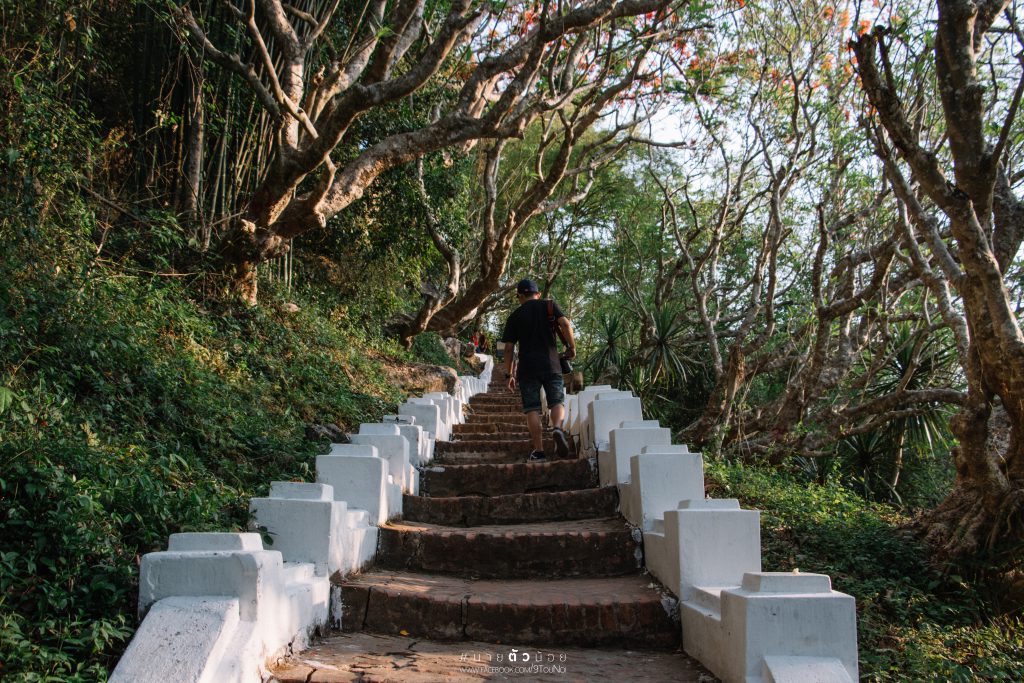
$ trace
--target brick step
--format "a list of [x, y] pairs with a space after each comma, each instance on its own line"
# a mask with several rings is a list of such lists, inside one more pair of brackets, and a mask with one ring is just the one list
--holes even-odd
[[[526, 463], [530, 448], [528, 447], [523, 450], [515, 450], [505, 451], [449, 453], [438, 457], [432, 462], [432, 466], [456, 466], [469, 465]], [[576, 459], [575, 454], [561, 460], [553, 450], [549, 449], [546, 453], [548, 461]]]
[[[505, 440], [509, 440], [518, 441], [530, 438], [528, 430], [522, 429], [515, 429], [511, 430], [498, 430], [487, 432], [466, 432], [456, 433], [451, 441], [466, 442], [481, 442]], [[545, 438], [549, 438], [551, 434], [551, 429], [544, 429]]]
[[[486, 440], [482, 439], [435, 442], [435, 454], [442, 455], [456, 453], [486, 453], [493, 452], [500, 453], [517, 454], [523, 457], [529, 454], [532, 449], [532, 443], [529, 438], [519, 439], [493, 439]], [[545, 452], [553, 454], [555, 450], [554, 439], [547, 437], [544, 441]]]
[[649, 577], [640, 575], [607, 578], [499, 581], [373, 570], [342, 582], [342, 631], [362, 631], [443, 640], [472, 640], [547, 647], [562, 645], [631, 647], [670, 650], [679, 647], [680, 627], [669, 615], [675, 601], [656, 590]]
[[485, 497], [473, 496], [440, 498], [406, 495], [403, 499], [403, 519], [408, 522], [421, 522], [454, 526], [475, 526], [489, 524], [512, 524], [532, 522], [584, 519], [605, 517], [614, 515], [618, 505], [618, 492], [615, 486], [568, 491], [532, 493]]
[[464, 408], [464, 412], [466, 416], [479, 416], [497, 414], [523, 414], [521, 405], [517, 404], [478, 404], [474, 405], [469, 405]]
[[597, 486], [597, 472], [587, 459], [549, 461], [542, 463], [484, 464], [436, 466], [424, 468], [421, 472], [420, 486], [421, 494], [436, 497], [469, 496], [492, 496], [543, 491], [561, 491], [590, 488]]
[[[527, 653], [513, 644], [500, 645], [471, 641], [439, 642], [398, 635], [384, 635], [363, 632], [333, 634], [302, 652], [270, 664], [270, 683], [334, 683], [349, 682], [376, 683], [387, 681], [406, 683], [479, 683], [489, 680], [543, 681], [549, 683], [579, 681], [590, 683], [621, 683], [625, 681], [673, 681], [677, 683], [708, 683], [717, 680], [694, 660], [680, 652], [636, 651], [612, 646], [597, 650], [563, 645], [556, 650], [541, 646]], [[488, 667], [513, 667], [518, 665], [527, 669], [526, 673], [499, 674], [488, 671]], [[536, 665], [547, 667], [546, 671], [529, 670]]]
[[621, 518], [598, 519], [468, 527], [453, 527], [414, 522], [391, 524], [380, 528], [378, 552], [375, 562], [376, 568], [437, 574], [449, 574], [471, 578], [510, 579], [620, 576], [639, 572], [642, 553], [632, 537], [631, 530]]
[[468, 424], [499, 423], [517, 425], [521, 430], [527, 423], [526, 413], [518, 412], [511, 413], [507, 412], [495, 413], [484, 412], [480, 413], [472, 412], [468, 412], [465, 417]]
[[483, 422], [479, 423], [467, 423], [457, 424], [453, 426], [453, 433], [461, 438], [466, 435], [485, 434], [493, 435], [498, 434], [504, 435], [513, 433], [522, 434], [529, 434], [524, 421], [520, 423]]
[[477, 396], [470, 400], [468, 407], [472, 410], [494, 409], [508, 411], [514, 411], [521, 410], [522, 404], [520, 398], [516, 396], [503, 397], [499, 398], [495, 397], [481, 397]]
[[521, 398], [518, 393], [483, 393], [474, 395], [470, 400], [470, 405], [482, 404], [486, 405], [497, 404], [519, 404]]

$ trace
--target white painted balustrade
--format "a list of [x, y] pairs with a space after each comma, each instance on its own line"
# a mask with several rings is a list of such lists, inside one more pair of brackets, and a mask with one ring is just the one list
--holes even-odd
[[331, 444], [330, 453], [316, 457], [316, 483], [272, 482], [268, 497], [251, 499], [250, 508], [257, 533], [195, 533], [171, 535], [167, 551], [145, 554], [140, 567], [140, 626], [109, 680], [115, 683], [258, 683], [266, 678], [267, 665], [280, 655], [305, 649], [311, 634], [339, 620], [340, 606], [332, 596], [330, 577], [355, 572], [374, 559], [379, 526], [402, 515], [402, 495], [418, 492], [418, 469], [432, 459], [436, 439], [449, 439], [453, 426], [463, 420], [462, 404], [488, 388], [494, 366], [491, 356], [477, 355], [485, 365], [480, 377], [461, 377], [454, 395], [436, 393], [410, 400], [379, 424], [362, 424], [349, 444]]
[[858, 679], [855, 603], [851, 596], [832, 590], [828, 575], [761, 571], [760, 516], [757, 510], [743, 510], [736, 499], [705, 499], [702, 455], [690, 453], [685, 445], [672, 445], [669, 431], [652, 420], [643, 420], [640, 399], [607, 386], [596, 386], [567, 397], [567, 428], [578, 440], [585, 454], [597, 457], [600, 484], [618, 486], [622, 516], [643, 532], [645, 564], [649, 572], [679, 599], [684, 649], [727, 683], [851, 683]]

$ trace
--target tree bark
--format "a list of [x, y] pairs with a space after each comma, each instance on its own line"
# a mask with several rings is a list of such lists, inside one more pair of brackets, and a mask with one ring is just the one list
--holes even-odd
[[[202, 65], [186, 65], [185, 70], [188, 75], [189, 91], [186, 100], [186, 140], [183, 173], [183, 182], [179, 189], [178, 211], [186, 221], [194, 223], [197, 219], [202, 191], [202, 173], [204, 157], [205, 112], [203, 92]], [[208, 244], [204, 227], [200, 237], [203, 244]]]
[[[984, 89], [979, 81], [977, 60], [984, 46], [984, 34], [1008, 3], [1003, 0], [975, 3], [968, 0], [939, 0], [934, 62], [952, 165], [950, 181], [936, 154], [922, 144], [903, 107], [888, 57], [889, 43], [883, 29], [863, 35], [853, 43], [864, 88], [883, 129], [924, 194], [947, 217], [959, 263], [945, 267], [945, 274], [962, 298], [969, 339], [966, 357], [960, 359], [967, 381], [967, 396], [950, 424], [958, 443], [953, 455], [957, 473], [954, 488], [944, 502], [924, 518], [926, 537], [944, 558], [964, 558], [999, 543], [1020, 537], [1024, 494], [1024, 340], [1004, 279], [1004, 269], [1021, 245], [1020, 202], [1000, 179], [1003, 160], [993, 155], [1002, 150], [1005, 140], [990, 141], [986, 135]], [[1005, 443], [993, 444], [991, 422], [995, 409], [1005, 411], [1008, 435]], [[915, 227], [930, 224], [923, 208], [910, 200], [907, 207], [915, 213]], [[891, 178], [900, 174], [895, 157], [882, 155]], [[945, 248], [926, 233], [922, 237], [941, 258]], [[1009, 118], [1015, 115], [1016, 105], [1010, 105]], [[1009, 132], [1009, 120], [1000, 129]]]

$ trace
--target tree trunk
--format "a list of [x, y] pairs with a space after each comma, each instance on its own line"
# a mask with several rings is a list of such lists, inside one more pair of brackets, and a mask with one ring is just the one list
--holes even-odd
[[223, 242], [219, 254], [221, 265], [221, 271], [227, 279], [228, 292], [247, 305], [256, 306], [258, 301], [258, 265], [270, 259], [282, 256], [288, 251], [288, 240], [283, 238], [278, 233], [258, 227], [253, 221], [242, 218]]
[[[189, 222], [196, 222], [202, 191], [202, 171], [204, 160], [204, 146], [205, 122], [201, 65], [194, 69], [186, 68], [190, 87], [187, 99], [186, 111], [187, 126], [183, 175], [183, 181], [179, 189], [179, 213]], [[205, 232], [200, 235], [200, 243], [207, 243]]]
[[[984, 54], [985, 34], [1009, 3], [1005, 0], [974, 3], [968, 0], [939, 0], [934, 52], [935, 72], [952, 169], [947, 169], [911, 124], [888, 60], [889, 38], [880, 29], [862, 35], [852, 43], [863, 87], [888, 138], [876, 140], [876, 151], [886, 165], [888, 175], [899, 180], [893, 187], [908, 186], [896, 161], [897, 153], [926, 197], [947, 217], [958, 261], [933, 228], [935, 220], [910, 192], [901, 197], [948, 279], [961, 295], [970, 338], [965, 357], [960, 359], [968, 385], [967, 398], [949, 425], [958, 442], [953, 454], [957, 473], [954, 488], [945, 501], [923, 520], [926, 537], [943, 557], [954, 558], [973, 556], [991, 546], [1020, 539], [1024, 490], [1024, 440], [1024, 338], [1004, 280], [1010, 258], [1021, 247], [1021, 203], [1002, 181], [1005, 147], [1019, 100], [1007, 104], [1008, 118], [1001, 122], [992, 118], [1003, 107], [987, 103], [977, 61]], [[994, 142], [988, 138], [988, 129], [1004, 131]], [[1005, 429], [996, 427], [1005, 418]]]

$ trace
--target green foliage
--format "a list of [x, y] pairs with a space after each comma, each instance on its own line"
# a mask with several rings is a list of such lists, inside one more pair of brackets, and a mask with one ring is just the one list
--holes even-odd
[[[243, 529], [247, 523], [247, 498], [263, 493], [272, 479], [308, 479], [320, 444], [304, 439], [305, 424], [333, 422], [347, 428], [378, 416], [401, 398], [368, 357], [372, 341], [336, 321], [312, 301], [299, 299], [303, 310], [293, 315], [275, 312], [272, 292], [264, 308], [248, 311], [220, 308], [213, 314], [194, 303], [180, 282], [102, 270], [54, 281], [37, 271], [26, 277], [4, 269], [2, 276], [14, 284], [2, 304], [8, 333], [0, 346], [5, 379], [17, 399], [9, 408], [0, 435], [0, 511], [5, 539], [0, 574], [5, 596], [0, 610], [10, 624], [0, 656], [9, 676], [99, 679], [125, 642], [134, 619], [138, 555], [163, 548], [168, 534], [178, 531]], [[36, 644], [31, 657], [23, 651], [25, 639]]]
[[685, 381], [690, 374], [692, 361], [685, 356], [680, 347], [680, 338], [686, 329], [677, 311], [667, 308], [654, 310], [653, 316], [654, 330], [647, 347], [642, 350], [642, 355], [653, 382], [663, 378], [668, 383], [679, 381]]
[[597, 314], [599, 328], [591, 342], [593, 350], [587, 360], [585, 366], [592, 377], [600, 377], [609, 370], [619, 371], [623, 360], [623, 350], [620, 343], [622, 338], [625, 333], [623, 329], [623, 315], [602, 311]]
[[439, 365], [454, 367], [454, 363], [445, 349], [440, 335], [435, 332], [428, 332], [419, 335], [414, 338], [411, 351], [416, 358], [424, 362]]
[[[948, 456], [952, 440], [948, 423], [953, 411], [947, 404], [924, 405], [920, 413], [891, 420], [882, 428], [845, 439], [838, 445], [836, 475], [866, 498], [906, 505], [916, 508], [934, 506], [951, 489], [952, 469]], [[896, 325], [886, 345], [886, 362], [867, 389], [867, 396], [882, 397], [903, 385], [908, 391], [960, 385], [956, 355], [948, 334], [936, 333], [927, 334], [914, 329], [909, 323]]]
[[1021, 680], [1024, 674], [1024, 626], [1018, 618], [997, 616], [983, 579], [946, 574], [930, 563], [928, 550], [908, 529], [910, 520], [890, 506], [868, 502], [839, 485], [816, 486], [779, 472], [714, 461], [706, 463], [706, 473], [715, 497], [739, 497], [743, 506], [761, 509], [763, 560], [764, 570], [829, 573], [835, 589], [853, 595], [857, 601], [861, 681], [925, 681]]
[[[242, 310], [203, 298], [204, 277], [162, 277], [149, 270], [172, 262], [181, 242], [172, 219], [163, 212], [117, 219], [109, 255], [96, 241], [110, 226], [100, 225], [101, 205], [85, 201], [78, 189], [91, 168], [82, 161], [101, 144], [91, 135], [92, 122], [64, 106], [40, 81], [22, 81], [22, 97], [11, 102], [23, 125], [5, 132], [4, 145], [19, 150], [0, 178], [0, 230], [6, 242], [0, 265], [0, 495], [0, 677], [11, 681], [104, 680], [135, 625], [138, 557], [164, 547], [169, 533], [187, 530], [244, 529], [248, 521], [247, 498], [264, 493], [271, 479], [309, 478], [319, 444], [305, 440], [305, 424], [331, 421], [347, 428], [379, 415], [401, 398], [371, 358], [395, 349], [310, 292], [292, 294], [302, 310], [291, 315], [277, 310], [282, 296], [268, 285], [263, 308]], [[53, 127], [63, 144], [52, 146], [46, 128]]]

